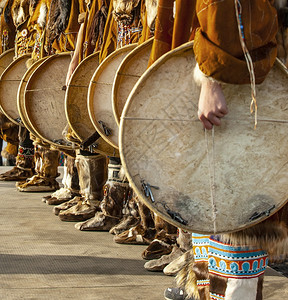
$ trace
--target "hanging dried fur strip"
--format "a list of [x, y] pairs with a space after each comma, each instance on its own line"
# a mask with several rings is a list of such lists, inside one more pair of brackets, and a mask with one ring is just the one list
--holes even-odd
[[[190, 260], [187, 264], [183, 266], [183, 267], [178, 273], [176, 277], [176, 281], [177, 287], [178, 287], [184, 290], [190, 296], [194, 297], [195, 299], [199, 299], [200, 297], [198, 288], [197, 283], [197, 276], [193, 269], [194, 269], [194, 260]], [[207, 267], [207, 271], [208, 273], [208, 269]]]
[[102, 3], [101, 7], [94, 16], [89, 29], [88, 37], [88, 41], [94, 46], [99, 38], [99, 46], [101, 46], [103, 42], [103, 38], [104, 30], [108, 14], [108, 7], [106, 6], [104, 1], [102, 1]]
[[227, 234], [220, 235], [221, 242], [236, 245], [248, 245], [252, 247], [257, 247], [268, 252], [269, 256], [273, 257], [274, 260], [278, 260], [282, 257], [285, 259], [288, 255], [288, 230], [285, 223], [271, 222], [265, 222], [265, 221], [246, 229], [240, 231]]
[[6, 8], [4, 10], [4, 18], [6, 23], [12, 22], [11, 21], [11, 10], [13, 2], [13, 0], [8, 0], [8, 2]]
[[38, 16], [37, 23], [41, 28], [45, 28], [48, 11], [48, 8], [45, 2], [44, 2], [41, 4], [39, 18]]
[[67, 28], [70, 16], [71, 8], [71, 0], [52, 0], [51, 3], [47, 27], [47, 43], [48, 45], [52, 45], [53, 41], [61, 35], [65, 30]]
[[155, 30], [155, 24], [157, 13], [158, 8], [159, 0], [145, 0], [145, 4], [147, 13], [147, 20], [148, 26], [152, 32], [153, 31]]

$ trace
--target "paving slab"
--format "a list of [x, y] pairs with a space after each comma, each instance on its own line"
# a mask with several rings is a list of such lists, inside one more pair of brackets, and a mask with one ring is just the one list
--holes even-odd
[[[41, 198], [50, 193], [22, 193], [17, 191], [14, 182], [0, 182], [0, 300], [43, 299], [107, 300], [113, 299], [122, 300], [154, 300], [163, 299], [163, 293], [166, 288], [174, 285], [174, 278], [160, 273], [146, 271], [143, 266], [145, 262], [141, 257], [141, 253], [145, 250], [147, 246], [121, 245], [113, 242], [113, 236], [107, 232], [82, 232], [74, 228], [74, 222], [63, 222], [51, 212], [53, 207], [42, 202]], [[264, 300], [271, 300], [288, 299], [288, 279], [269, 267], [264, 285]], [[0, 174], [12, 168], [10, 167], [0, 167]], [[59, 171], [64, 172], [60, 166]]]

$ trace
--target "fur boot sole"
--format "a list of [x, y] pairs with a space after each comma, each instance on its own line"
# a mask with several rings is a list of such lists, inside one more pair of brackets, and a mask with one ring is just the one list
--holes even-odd
[[119, 219], [114, 217], [107, 216], [102, 212], [97, 212], [94, 217], [84, 222], [75, 224], [75, 228], [82, 231], [108, 231], [119, 222]]
[[184, 253], [182, 251], [182, 255], [177, 258], [169, 263], [168, 265], [164, 267], [163, 272], [165, 275], [172, 276], [176, 276], [176, 275], [189, 261], [193, 261], [193, 250], [189, 250]]
[[75, 222], [84, 221], [93, 217], [95, 214], [97, 210], [97, 205], [95, 205], [86, 200], [87, 201], [80, 201], [74, 206], [66, 210], [62, 211], [59, 212], [58, 217], [59, 217], [61, 221]]
[[173, 261], [179, 257], [183, 254], [183, 252], [179, 247], [175, 245], [173, 248], [171, 253], [170, 254], [161, 256], [159, 259], [150, 260], [144, 264], [144, 268], [149, 271], [157, 272], [158, 271], [163, 271], [164, 268]]
[[24, 170], [19, 168], [15, 166], [15, 167], [12, 168], [12, 170], [6, 172], [0, 175], [0, 181], [22, 181], [27, 179], [33, 176], [33, 171], [31, 170]]
[[27, 180], [23, 183], [24, 182], [17, 182], [16, 184], [16, 188], [21, 192], [43, 192], [54, 191], [58, 189], [59, 189], [59, 184], [55, 179], [39, 177], [40, 176], [36, 175], [31, 178]]
[[156, 233], [156, 229], [152, 228], [145, 228], [140, 224], [127, 230], [115, 236], [114, 237], [114, 242], [121, 244], [132, 244], [145, 245], [149, 245], [152, 241], [154, 238]]
[[84, 198], [80, 197], [77, 197], [77, 196], [72, 199], [68, 201], [54, 207], [53, 206], [53, 211], [55, 215], [57, 215], [62, 211], [64, 211], [72, 207], [73, 206], [78, 205], [76, 204]]
[[109, 232], [111, 234], [117, 235], [127, 230], [129, 230], [129, 228], [133, 227], [139, 224], [140, 222], [140, 218], [136, 218], [133, 216], [126, 216], [128, 217], [124, 217], [120, 222], [120, 223], [110, 229]]

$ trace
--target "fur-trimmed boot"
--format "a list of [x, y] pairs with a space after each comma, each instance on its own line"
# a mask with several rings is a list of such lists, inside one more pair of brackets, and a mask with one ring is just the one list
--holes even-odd
[[138, 210], [140, 217], [140, 223], [121, 233], [114, 236], [114, 242], [121, 244], [132, 244], [149, 245], [155, 237], [156, 233], [155, 225], [151, 210], [136, 197], [135, 196], [136, 203], [137, 201]]
[[72, 199], [76, 196], [80, 196], [80, 192], [78, 172], [75, 163], [75, 158], [67, 155], [65, 155], [64, 164], [64, 172], [62, 181], [63, 187], [59, 189], [51, 195], [43, 197], [42, 201], [49, 205], [58, 205], [62, 203], [66, 202]]
[[[179, 228], [178, 231], [177, 244], [175, 245], [176, 249], [181, 250], [177, 253], [180, 255], [173, 260], [172, 260], [164, 267], [163, 272], [166, 275], [176, 275], [185, 264], [193, 258], [192, 239], [192, 235], [191, 233]], [[173, 254], [174, 248], [171, 254], [171, 257]]]
[[58, 170], [60, 156], [60, 152], [58, 150], [54, 150], [50, 149], [43, 145], [36, 145], [36, 152], [35, 156], [36, 160], [35, 167], [36, 174], [32, 177], [28, 179], [24, 182], [20, 182], [16, 183], [17, 189], [21, 192], [41, 192], [54, 191], [59, 189], [59, 184], [56, 179], [59, 175]]
[[154, 214], [154, 218], [155, 228], [157, 233], [154, 239], [147, 248], [143, 251], [142, 256], [143, 259], [151, 260], [158, 259], [163, 255], [167, 255], [171, 253], [173, 247], [176, 243], [177, 233], [177, 227], [171, 224], [164, 220], [155, 213]]
[[121, 233], [127, 230], [132, 227], [137, 225], [140, 223], [140, 219], [136, 198], [137, 197], [132, 188], [129, 188], [128, 197], [128, 199], [126, 203], [124, 203], [123, 210], [123, 217], [119, 224], [116, 225], [110, 229], [109, 233], [116, 235]]
[[103, 193], [103, 186], [107, 178], [107, 168], [106, 157], [101, 155], [85, 155], [80, 154], [76, 156], [75, 162], [78, 171], [79, 179], [80, 191], [81, 197], [75, 197], [71, 200], [60, 205], [55, 207], [54, 210], [60, 208], [58, 215], [61, 221], [83, 221], [88, 219], [94, 216], [97, 210], [99, 210], [100, 199], [102, 199]]
[[225, 299], [229, 300], [240, 299], [263, 300], [262, 294], [264, 274], [268, 261], [267, 252], [258, 248], [251, 246], [232, 245], [221, 241], [222, 236], [206, 236], [197, 234], [193, 234], [193, 243], [194, 261], [192, 260], [181, 269], [176, 278], [178, 288], [180, 288], [188, 298], [204, 300], [217, 299]]
[[[181, 268], [182, 268], [186, 261], [190, 258], [189, 254], [192, 247], [192, 238], [191, 233], [184, 231], [179, 228], [178, 231], [178, 235], [176, 241], [177, 243], [173, 245], [171, 253], [162, 256], [158, 259], [155, 259], [145, 263], [144, 268], [150, 271], [161, 271], [166, 269], [167, 275], [176, 275]], [[169, 264], [170, 268], [167, 268]]]
[[104, 195], [103, 199], [100, 204], [100, 211], [96, 213], [94, 217], [84, 222], [75, 224], [75, 228], [79, 230], [105, 231], [109, 231], [112, 227], [119, 223], [123, 215], [123, 204], [128, 201], [129, 193], [129, 184], [124, 173], [124, 170], [121, 168], [120, 159], [114, 157], [109, 159], [108, 172], [108, 178], [106, 183], [104, 187]]
[[187, 261], [185, 265], [181, 268], [176, 277], [177, 287], [181, 289], [187, 296], [193, 299], [210, 300], [210, 283], [208, 269], [208, 262], [209, 240], [209, 236], [193, 234], [193, 255], [191, 260]]
[[28, 130], [26, 128], [19, 126], [19, 144], [18, 153], [16, 159], [16, 166], [12, 168], [12, 170], [6, 172], [0, 175], [0, 181], [14, 181], [25, 180], [30, 177], [34, 175], [34, 147], [33, 142], [30, 138]]

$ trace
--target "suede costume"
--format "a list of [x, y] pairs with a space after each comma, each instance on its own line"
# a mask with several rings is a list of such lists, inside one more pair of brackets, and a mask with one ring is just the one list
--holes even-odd
[[[195, 261], [192, 261], [182, 269], [178, 275], [178, 285], [184, 289], [188, 296], [197, 299], [234, 299], [262, 299], [262, 292], [264, 272], [267, 264], [267, 255], [288, 254], [283, 242], [287, 241], [287, 203], [283, 208], [263, 222], [250, 228], [238, 232], [225, 235], [207, 236], [193, 234], [194, 253]], [[250, 83], [250, 76], [240, 42], [240, 36], [236, 17], [237, 13], [234, 1], [219, 1], [215, 0], [201, 1], [177, 0], [175, 16], [173, 21], [173, 0], [160, 0], [156, 24], [155, 39], [150, 59], [150, 64], [166, 52], [194, 38], [194, 47], [195, 57], [200, 69], [206, 76], [223, 82], [237, 84]], [[256, 83], [261, 83], [272, 67], [277, 53], [276, 37], [277, 29], [277, 13], [271, 2], [262, 0], [252, 1], [242, 0], [235, 3], [241, 6], [241, 14], [245, 44], [253, 61]]]

